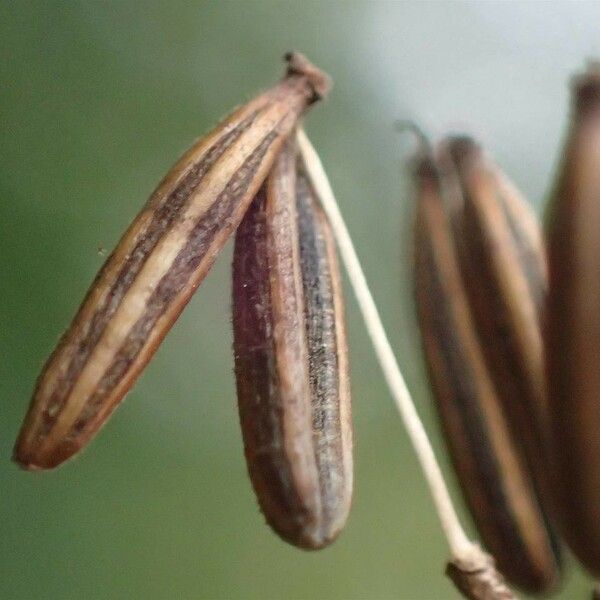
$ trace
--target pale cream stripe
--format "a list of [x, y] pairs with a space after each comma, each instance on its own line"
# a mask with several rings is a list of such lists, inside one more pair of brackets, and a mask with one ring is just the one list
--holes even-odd
[[281, 116], [282, 107], [277, 104], [262, 115], [257, 120], [230, 148], [207, 174], [190, 200], [184, 216], [175, 224], [154, 249], [123, 299], [118, 309], [111, 319], [96, 347], [89, 358], [63, 408], [62, 413], [41, 449], [40, 453], [51, 447], [69, 431], [102, 377], [113, 362], [116, 353], [145, 309], [146, 303], [163, 276], [167, 273], [176, 257], [187, 241], [189, 235], [199, 218], [207, 211], [233, 175], [256, 148], [265, 135], [272, 131]]
[[542, 229], [538, 221], [537, 216], [529, 205], [527, 201], [513, 183], [498, 169], [493, 166], [492, 167], [499, 191], [503, 198], [507, 209], [516, 225], [522, 232], [523, 237], [528, 241], [532, 248], [531, 254], [538, 259], [539, 267], [545, 279], [547, 279], [547, 266], [546, 253], [542, 236]]
[[[226, 241], [231, 234], [232, 224], [227, 227], [223, 227], [216, 235], [204, 258], [194, 273], [189, 283], [189, 288], [184, 288], [176, 297], [157, 321], [143, 347], [125, 376], [121, 379], [107, 398], [95, 418], [86, 426], [86, 430], [94, 430], [96, 422], [101, 424], [114, 407], [115, 398], [119, 399], [135, 379], [166, 333], [167, 329], [174, 320], [193, 290], [203, 278]], [[279, 151], [280, 143], [274, 142], [269, 149], [259, 169], [264, 174], [255, 176], [253, 184], [245, 196], [251, 200], [256, 194], [270, 167], [268, 156], [274, 157]], [[296, 115], [289, 112], [279, 125], [280, 131], [288, 131], [296, 120]], [[241, 220], [245, 206], [239, 206], [231, 217], [231, 223]]]
[[191, 148], [187, 150], [169, 171], [150, 198], [149, 202], [154, 202], [155, 197], [161, 199], [169, 195], [183, 179], [193, 167], [199, 163], [203, 156], [217, 140], [223, 137], [237, 126], [254, 112], [262, 110], [268, 101], [268, 92], [238, 109], [208, 134], [197, 141]]
[[[153, 193], [143, 209], [136, 217], [120, 240], [100, 281], [95, 284], [90, 295], [78, 313], [68, 332], [68, 341], [45, 368], [37, 387], [35, 398], [35, 407], [45, 403], [55, 390], [59, 379], [64, 378], [80, 342], [87, 334], [97, 307], [105, 302], [107, 295], [111, 290], [128, 255], [145, 234], [158, 204], [171, 193], [192, 168], [196, 165], [203, 155], [224, 133], [223, 128], [230, 130], [253, 112], [262, 108], [266, 100], [263, 96], [238, 110], [218, 128], [198, 142], [183, 155], [171, 169]], [[33, 410], [29, 412], [33, 417], [32, 424], [27, 428], [31, 435], [37, 435], [39, 426], [43, 416], [43, 410]], [[50, 412], [54, 409], [48, 406]]]
[[512, 332], [518, 345], [519, 359], [526, 370], [529, 380], [532, 384], [531, 389], [536, 395], [534, 408], [540, 418], [545, 420], [546, 390], [541, 329], [537, 307], [521, 264], [510, 227], [505, 214], [497, 198], [494, 174], [488, 171], [481, 178], [480, 182], [476, 181], [469, 196], [483, 232], [500, 288], [502, 297], [505, 302]]

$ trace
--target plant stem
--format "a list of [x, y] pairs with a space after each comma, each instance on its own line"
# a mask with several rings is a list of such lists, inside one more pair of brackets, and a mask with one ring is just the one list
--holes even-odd
[[[495, 571], [491, 557], [482, 551], [479, 545], [468, 538], [460, 522], [429, 439], [397, 362], [381, 320], [347, 228], [319, 157], [303, 130], [299, 129], [297, 134], [298, 144], [310, 179], [329, 219], [351, 284], [384, 376], [417, 456], [429, 488], [437, 514], [450, 549], [453, 566], [471, 581], [473, 574], [485, 574], [484, 579], [490, 579], [490, 566], [498, 577], [490, 588], [495, 594], [486, 598], [515, 598], [505, 586], [500, 575]], [[467, 597], [484, 598], [478, 591], [464, 589], [456, 580], [456, 573], [448, 573]]]

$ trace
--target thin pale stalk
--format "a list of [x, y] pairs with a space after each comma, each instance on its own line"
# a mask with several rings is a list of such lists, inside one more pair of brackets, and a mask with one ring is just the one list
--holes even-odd
[[479, 546], [468, 538], [459, 520], [439, 465], [425, 429], [397, 362], [368, 285], [349, 233], [340, 211], [332, 189], [319, 157], [303, 130], [298, 130], [298, 144], [305, 163], [307, 172], [332, 227], [340, 253], [375, 351], [386, 381], [416, 454], [429, 488], [437, 514], [449, 546], [452, 558], [448, 573], [465, 597], [476, 599], [509, 599], [514, 597], [493, 565], [493, 560]]

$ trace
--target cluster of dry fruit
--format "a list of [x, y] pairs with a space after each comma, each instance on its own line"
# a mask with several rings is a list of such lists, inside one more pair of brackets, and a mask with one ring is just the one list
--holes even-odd
[[327, 94], [331, 81], [298, 53], [287, 54], [287, 73], [282, 81], [243, 106], [192, 147], [167, 174], [102, 267], [72, 323], [41, 372], [14, 454], [15, 461], [28, 470], [50, 469], [70, 458], [92, 439], [133, 384], [209, 270], [228, 238], [237, 230], [233, 270], [235, 359], [240, 418], [250, 476], [266, 519], [285, 540], [306, 548], [319, 548], [331, 542], [341, 530], [348, 515], [352, 490], [352, 442], [347, 356], [341, 288], [332, 235], [296, 148], [296, 126], [307, 107]]
[[[304, 154], [298, 151], [296, 128], [306, 108], [329, 92], [330, 80], [301, 55], [291, 53], [285, 79], [239, 109], [195, 145], [170, 170], [101, 269], [71, 325], [43, 369], [15, 448], [15, 460], [27, 470], [51, 469], [73, 456], [94, 436], [126, 394], [214, 262], [229, 237], [235, 233], [233, 272], [233, 318], [235, 363], [240, 419], [250, 477], [266, 520], [283, 539], [302, 548], [318, 549], [333, 541], [347, 520], [352, 494], [352, 431], [344, 311], [334, 238]], [[600, 261], [596, 246], [600, 230], [600, 67], [594, 66], [576, 81], [573, 118], [558, 182], [554, 193], [548, 239], [549, 270], [540, 226], [519, 193], [471, 138], [450, 136], [434, 150], [424, 141], [413, 168], [418, 198], [415, 225], [415, 287], [418, 316], [430, 380], [459, 482], [482, 539], [509, 582], [534, 594], [552, 589], [560, 579], [561, 563], [557, 529], [588, 570], [600, 577], [600, 399], [600, 372], [593, 365], [600, 352]], [[490, 568], [458, 571], [455, 564], [448, 573], [470, 598], [513, 598]]]
[[424, 140], [413, 164], [417, 195], [415, 230], [415, 289], [418, 317], [431, 387], [437, 403], [444, 433], [461, 489], [483, 541], [510, 582], [528, 592], [539, 593], [554, 589], [561, 575], [560, 536], [564, 539], [578, 558], [596, 577], [600, 577], [600, 370], [593, 366], [600, 353], [600, 68], [596, 64], [575, 80], [572, 119], [560, 172], [551, 200], [546, 241], [537, 220], [517, 190], [470, 137], [448, 137], [433, 150]]

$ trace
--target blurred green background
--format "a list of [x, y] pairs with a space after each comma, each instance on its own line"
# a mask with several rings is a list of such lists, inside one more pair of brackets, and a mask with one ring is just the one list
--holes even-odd
[[[353, 510], [345, 532], [331, 548], [312, 554], [286, 546], [264, 525], [247, 478], [238, 423], [232, 368], [230, 314], [230, 244], [126, 401], [84, 454], [53, 473], [21, 473], [10, 461], [12, 445], [41, 365], [73, 314], [104, 257], [178, 155], [226, 113], [280, 76], [284, 50], [300, 49], [335, 78], [335, 88], [328, 101], [312, 110], [306, 124], [327, 168], [397, 354], [426, 425], [449, 473], [423, 372], [410, 292], [410, 222], [412, 209], [407, 178], [401, 167], [409, 148], [394, 130], [395, 119], [414, 118], [434, 137], [459, 129], [477, 135], [540, 211], [549, 186], [567, 113], [567, 80], [589, 55], [598, 55], [599, 3], [173, 2], [0, 2], [0, 393], [0, 599], [236, 598], [253, 599], [441, 599], [458, 597], [443, 575], [447, 550], [416, 462], [382, 379], [351, 294], [347, 289], [355, 426], [356, 483]], [[559, 598], [584, 598], [589, 594], [589, 581], [573, 567]]]

